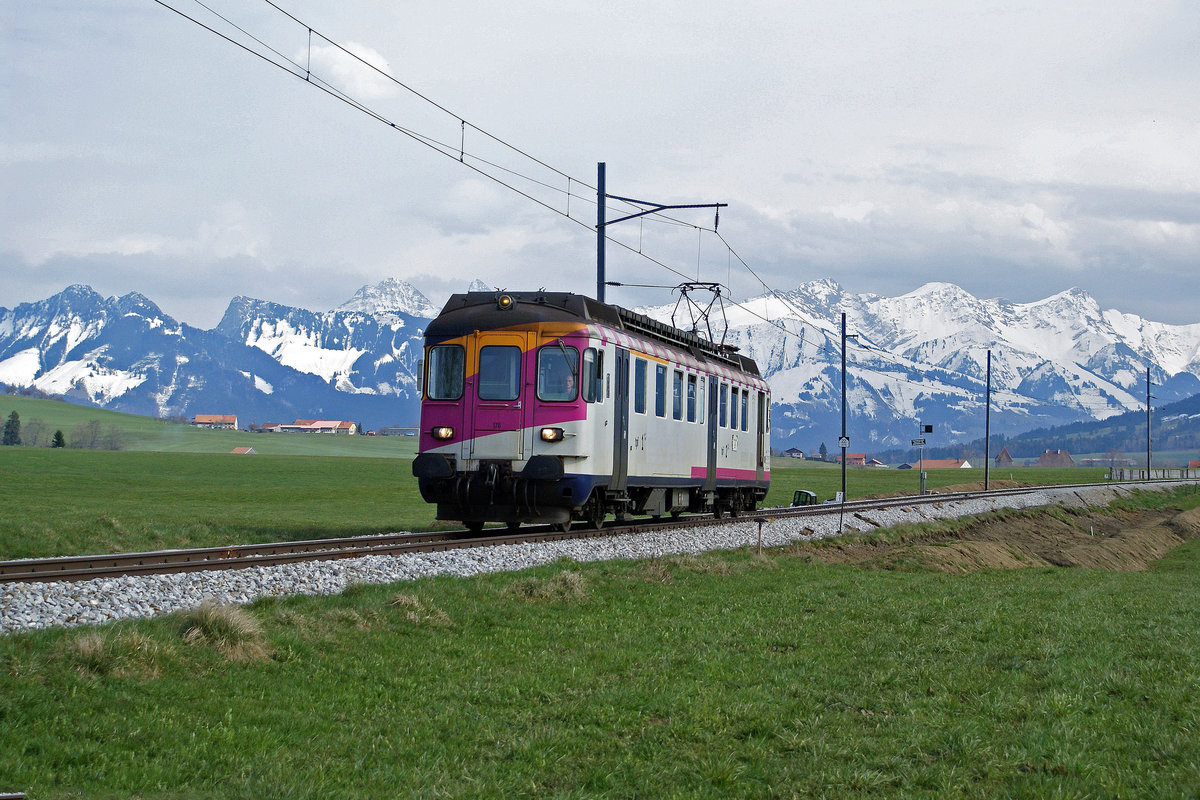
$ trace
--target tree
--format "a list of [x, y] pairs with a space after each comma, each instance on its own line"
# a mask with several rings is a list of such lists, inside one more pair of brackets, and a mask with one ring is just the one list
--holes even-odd
[[828, 450], [826, 444], [822, 442], [819, 449], [819, 453], [822, 461], [827, 460]]
[[117, 426], [113, 425], [104, 436], [100, 444], [103, 449], [110, 450], [120, 450], [124, 448], [124, 435]]
[[66, 448], [66, 443], [64, 435], [60, 428], [54, 434], [51, 446], [53, 448]]
[[102, 431], [102, 426], [99, 420], [93, 419], [85, 423], [80, 423], [74, 428], [70, 447], [78, 449], [95, 449], [100, 446], [100, 442]]
[[33, 447], [44, 446], [43, 438], [46, 426], [45, 422], [41, 418], [35, 417], [22, 425], [22, 441], [27, 446]]
[[4, 428], [3, 435], [2, 444], [6, 446], [21, 445], [20, 428], [20, 421], [18, 412], [14, 409], [10, 414]]

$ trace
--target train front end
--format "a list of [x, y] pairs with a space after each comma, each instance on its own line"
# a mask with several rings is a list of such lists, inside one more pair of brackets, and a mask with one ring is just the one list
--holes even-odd
[[587, 434], [588, 394], [596, 385], [595, 370], [586, 363], [589, 324], [562, 305], [560, 294], [472, 293], [453, 296], [439, 316], [426, 328], [419, 452], [412, 465], [423, 499], [437, 505], [437, 519], [461, 521], [474, 530], [490, 521], [515, 527], [522, 523], [551, 523], [565, 528], [590, 497], [596, 479], [588, 473], [589, 438]]

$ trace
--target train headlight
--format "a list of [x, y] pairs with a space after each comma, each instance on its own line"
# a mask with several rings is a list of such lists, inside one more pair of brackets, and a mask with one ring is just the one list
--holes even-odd
[[509, 310], [514, 306], [515, 302], [512, 296], [507, 294], [501, 294], [497, 299], [497, 305], [499, 310]]
[[555, 442], [562, 441], [564, 437], [564, 432], [562, 428], [556, 428], [549, 427], [541, 429], [540, 434], [541, 439], [546, 442]]
[[454, 434], [454, 428], [447, 426], [439, 426], [432, 429], [431, 434], [434, 439], [443, 441], [451, 439]]

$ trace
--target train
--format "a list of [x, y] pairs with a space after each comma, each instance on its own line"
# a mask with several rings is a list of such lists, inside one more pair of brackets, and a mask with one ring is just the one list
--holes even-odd
[[423, 500], [435, 505], [438, 520], [461, 521], [470, 531], [501, 522], [513, 530], [523, 524], [545, 524], [567, 531], [574, 523], [599, 528], [607, 517], [676, 517], [686, 512], [734, 516], [753, 511], [766, 495], [770, 478], [770, 390], [754, 361], [736, 350], [632, 311], [571, 292], [498, 292], [455, 293], [426, 328], [420, 375], [421, 403], [418, 452], [411, 465]]

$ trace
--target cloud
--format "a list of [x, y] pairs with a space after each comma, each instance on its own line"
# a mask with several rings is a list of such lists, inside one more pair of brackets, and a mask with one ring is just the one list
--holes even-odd
[[364, 102], [394, 97], [399, 92], [396, 83], [391, 80], [391, 72], [387, 59], [374, 49], [354, 42], [347, 42], [344, 50], [336, 45], [316, 45], [297, 54], [293, 60], [311, 70], [313, 77], [322, 80], [345, 93], [352, 99]]

